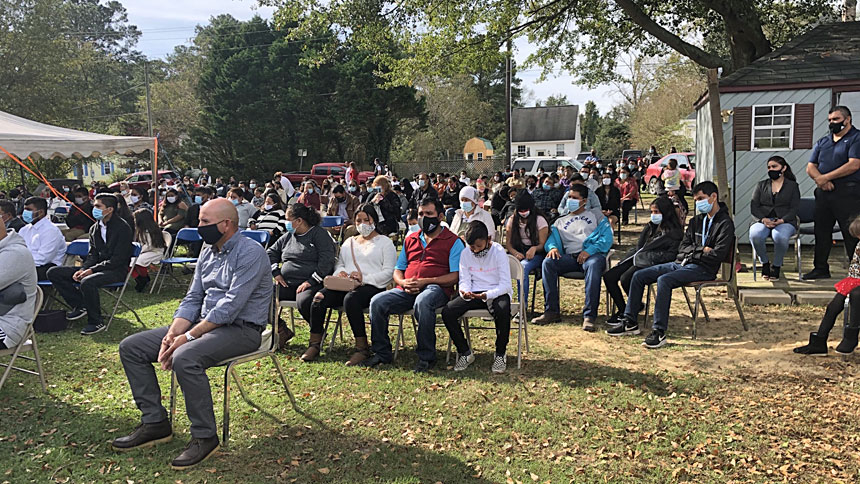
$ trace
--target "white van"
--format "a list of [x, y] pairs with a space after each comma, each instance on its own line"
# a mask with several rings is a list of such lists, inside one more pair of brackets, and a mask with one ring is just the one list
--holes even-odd
[[545, 173], [550, 174], [555, 172], [559, 167], [572, 166], [577, 173], [581, 169], [582, 163], [571, 157], [525, 157], [515, 159], [512, 163], [512, 170], [526, 169], [526, 175], [537, 175], [539, 168], [542, 168]]

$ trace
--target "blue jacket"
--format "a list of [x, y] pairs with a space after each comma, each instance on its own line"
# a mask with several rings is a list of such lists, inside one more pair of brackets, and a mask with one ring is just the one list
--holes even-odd
[[[613, 231], [606, 217], [604, 217], [598, 224], [597, 228], [587, 237], [583, 244], [583, 251], [591, 255], [598, 254], [607, 254], [613, 245]], [[566, 253], [564, 250], [561, 238], [556, 227], [552, 225], [551, 231], [544, 248], [547, 253], [553, 249], [558, 249], [562, 254]]]

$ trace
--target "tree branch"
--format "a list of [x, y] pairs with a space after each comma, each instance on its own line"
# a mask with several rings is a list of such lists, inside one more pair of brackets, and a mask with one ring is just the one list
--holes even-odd
[[726, 60], [718, 56], [709, 53], [700, 48], [685, 41], [660, 25], [639, 7], [634, 0], [615, 0], [615, 2], [633, 22], [665, 44], [700, 65], [709, 68], [716, 68], [725, 67]]

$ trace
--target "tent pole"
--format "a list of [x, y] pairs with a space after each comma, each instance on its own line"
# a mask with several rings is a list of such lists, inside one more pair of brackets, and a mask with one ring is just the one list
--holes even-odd
[[[144, 62], [145, 74], [145, 87], [148, 130], [148, 135], [151, 139], [153, 136], [152, 117], [151, 112], [151, 99], [149, 77], [148, 66], [148, 62]], [[157, 169], [156, 154], [152, 149], [150, 152], [150, 162], [151, 166], [152, 180], [155, 185], [153, 203], [154, 201], [154, 216], [157, 217], [158, 209], [158, 190], [159, 182]]]

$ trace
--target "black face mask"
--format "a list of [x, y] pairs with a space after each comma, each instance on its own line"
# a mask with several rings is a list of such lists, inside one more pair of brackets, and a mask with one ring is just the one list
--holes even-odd
[[782, 174], [781, 170], [768, 170], [768, 175], [771, 180], [777, 180]]
[[207, 225], [202, 225], [198, 227], [198, 232], [204, 242], [210, 245], [213, 245], [219, 241], [223, 237], [223, 233], [217, 228], [217, 223], [213, 224]]
[[346, 201], [345, 197], [335, 197], [338, 203], [342, 203]]
[[419, 224], [421, 227], [423, 232], [428, 233], [433, 233], [439, 226], [440, 221], [438, 217], [433, 217], [419, 216]]
[[839, 123], [833, 122], [829, 123], [829, 129], [831, 133], [836, 134], [843, 130], [844, 128], [844, 121], [842, 122], [837, 122]]

